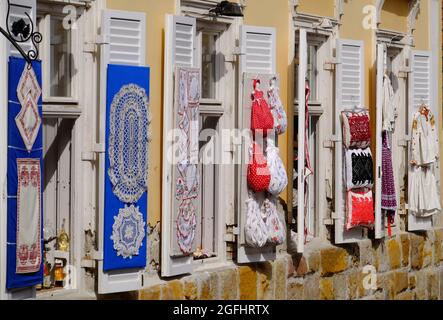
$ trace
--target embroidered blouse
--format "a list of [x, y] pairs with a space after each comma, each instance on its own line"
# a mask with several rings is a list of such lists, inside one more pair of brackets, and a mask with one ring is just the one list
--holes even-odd
[[436, 129], [434, 116], [430, 109], [424, 107], [423, 110], [418, 111], [414, 114], [412, 128], [412, 145], [411, 149], [412, 153], [412, 157], [411, 162], [418, 166], [426, 165], [434, 163], [438, 157], [438, 137]]

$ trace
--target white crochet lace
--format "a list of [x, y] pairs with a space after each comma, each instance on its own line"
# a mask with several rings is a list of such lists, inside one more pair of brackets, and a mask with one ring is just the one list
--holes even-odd
[[113, 186], [113, 192], [123, 203], [136, 203], [147, 189], [148, 178], [148, 157], [150, 137], [149, 126], [151, 121], [149, 111], [149, 105], [148, 98], [144, 89], [134, 84], [130, 84], [122, 87], [119, 92], [115, 95], [111, 105], [109, 124], [109, 148], [108, 146], [110, 166], [108, 170], [108, 174]]

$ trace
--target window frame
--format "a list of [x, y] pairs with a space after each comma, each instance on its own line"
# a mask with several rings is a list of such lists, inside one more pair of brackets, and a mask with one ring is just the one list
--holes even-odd
[[57, 104], [62, 108], [66, 105], [79, 105], [79, 87], [78, 85], [81, 71], [80, 64], [82, 53], [80, 43], [80, 26], [79, 19], [83, 13], [83, 9], [77, 11], [77, 18], [75, 26], [70, 29], [71, 35], [70, 43], [71, 49], [70, 54], [72, 58], [70, 61], [71, 66], [70, 67], [72, 73], [70, 87], [71, 95], [66, 97], [60, 96], [52, 96], [50, 93], [51, 81], [50, 83], [51, 71], [51, 46], [50, 42], [51, 26], [51, 18], [64, 19], [63, 7], [60, 3], [53, 6], [38, 4], [37, 7], [37, 19], [39, 27], [39, 32], [43, 34], [43, 39], [39, 46], [40, 54], [42, 62], [42, 90], [43, 94], [42, 99], [44, 106], [50, 104]]

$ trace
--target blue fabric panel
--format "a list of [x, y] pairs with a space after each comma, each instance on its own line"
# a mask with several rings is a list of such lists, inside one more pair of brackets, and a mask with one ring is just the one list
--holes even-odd
[[[17, 189], [18, 183], [17, 164], [16, 162], [17, 158], [31, 158], [40, 159], [41, 169], [41, 185], [43, 188], [43, 153], [42, 124], [40, 130], [31, 152], [27, 151], [22, 138], [16, 125], [15, 119], [21, 108], [16, 92], [18, 84], [26, 63], [24, 59], [20, 58], [10, 57], [9, 64], [8, 97], [9, 97], [8, 108], [8, 157], [7, 180], [8, 201], [7, 224], [7, 278], [6, 285], [7, 289], [13, 289], [29, 287], [42, 283], [43, 277], [43, 262], [39, 271], [35, 273], [25, 274], [16, 274], [16, 239], [17, 217]], [[34, 71], [41, 87], [41, 62], [35, 61], [33, 64]], [[41, 247], [43, 251], [43, 197], [41, 197], [41, 211], [42, 217], [41, 229], [42, 243]], [[39, 113], [42, 118], [42, 103], [41, 96], [38, 105]]]
[[[147, 257], [147, 250], [146, 243], [147, 233], [145, 228], [146, 234], [139, 252], [139, 255], [124, 259], [123, 257], [118, 256], [114, 248], [114, 243], [111, 238], [114, 221], [114, 216], [118, 215], [120, 209], [125, 207], [125, 204], [118, 199], [113, 192], [113, 187], [108, 175], [108, 170], [110, 166], [108, 147], [109, 145], [109, 126], [110, 108], [114, 97], [124, 85], [135, 84], [144, 89], [149, 98], [150, 80], [150, 68], [146, 67], [128, 66], [112, 65], [108, 65], [107, 75], [107, 96], [106, 119], [106, 149], [105, 158], [106, 156], [105, 170], [104, 221], [104, 271], [128, 269], [140, 269], [146, 267]], [[135, 205], [139, 207], [139, 211], [147, 225], [147, 218], [148, 196], [146, 191]]]

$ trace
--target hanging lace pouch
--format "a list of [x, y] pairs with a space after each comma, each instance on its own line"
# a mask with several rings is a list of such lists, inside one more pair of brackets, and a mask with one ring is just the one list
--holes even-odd
[[271, 84], [271, 88], [269, 89], [268, 94], [269, 103], [274, 120], [274, 127], [277, 134], [280, 135], [285, 133], [287, 129], [287, 116], [281, 101], [279, 92], [279, 88], [274, 85], [276, 84]]
[[352, 148], [359, 148], [363, 149], [370, 146], [371, 133], [370, 128], [370, 117], [368, 111], [356, 112], [350, 112], [346, 111], [342, 113], [343, 137], [343, 142], [345, 147], [349, 149]]
[[368, 147], [367, 149], [346, 150], [346, 185], [348, 190], [359, 188], [373, 188], [373, 163], [371, 151]]
[[247, 244], [252, 247], [260, 248], [266, 245], [268, 238], [268, 228], [263, 219], [262, 213], [260, 209], [260, 205], [255, 195], [250, 191], [249, 197], [246, 201], [247, 210], [247, 214], [245, 228], [245, 239]]
[[374, 207], [372, 191], [370, 190], [368, 191], [348, 191], [347, 195], [346, 204], [347, 213], [346, 224], [346, 229], [350, 230], [357, 227], [367, 227], [372, 228], [375, 222], [374, 213]]
[[276, 147], [274, 141], [271, 139], [267, 139], [267, 161], [270, 173], [270, 183], [267, 189], [268, 192], [277, 197], [286, 187], [288, 183], [288, 179], [286, 171], [282, 161], [279, 155], [279, 148]]
[[267, 242], [274, 245], [278, 245], [282, 244], [285, 240], [286, 236], [285, 224], [278, 215], [277, 204], [277, 199], [271, 196], [270, 198], [266, 198], [262, 205], [261, 211], [264, 216], [267, 227], [268, 238]]
[[250, 154], [250, 163], [248, 164], [247, 177], [248, 184], [250, 188], [255, 192], [261, 192], [266, 190], [269, 186], [271, 178], [270, 173], [266, 159], [263, 154], [262, 150], [258, 144], [254, 142], [250, 148], [249, 152]]

